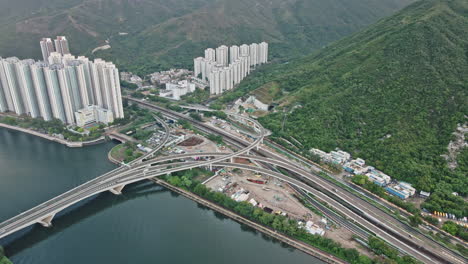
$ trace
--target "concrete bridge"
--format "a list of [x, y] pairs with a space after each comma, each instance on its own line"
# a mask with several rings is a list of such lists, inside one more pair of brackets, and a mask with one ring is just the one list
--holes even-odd
[[[253, 142], [248, 142], [247, 146], [234, 153], [200, 153], [186, 154], [169, 157], [164, 157], [146, 161], [142, 158], [127, 167], [121, 167], [75, 188], [38, 206], [0, 224], [0, 239], [28, 226], [38, 223], [44, 226], [50, 226], [55, 215], [66, 208], [98, 193], [109, 191], [115, 194], [120, 194], [126, 185], [136, 182], [189, 169], [200, 167], [230, 167], [253, 171], [274, 177], [286, 182], [314, 195], [329, 204], [336, 210], [348, 218], [365, 226], [372, 232], [405, 253], [409, 254], [426, 263], [447, 263], [441, 258], [432, 258], [436, 255], [421, 250], [421, 246], [405, 239], [401, 239], [402, 235], [408, 234], [408, 230], [399, 226], [393, 222], [383, 222], [379, 220], [381, 216], [366, 206], [362, 207], [358, 204], [350, 204], [357, 199], [345, 191], [338, 191], [336, 186], [315, 175], [301, 168], [295, 166], [283, 159], [261, 157], [249, 155], [252, 149], [258, 149], [267, 133], [255, 120], [248, 120], [253, 123], [254, 130], [261, 132]], [[234, 157], [239, 157], [261, 162], [276, 166], [285, 168], [300, 175], [303, 179], [295, 179], [268, 169], [241, 164], [232, 163]], [[437, 254], [450, 256], [452, 263], [464, 263], [464, 259], [443, 248], [437, 247]], [[340, 199], [333, 198], [329, 195], [310, 186], [301, 180], [312, 181], [317, 183], [329, 193], [334, 193]], [[207, 157], [209, 160], [180, 162], [176, 160], [202, 156]], [[176, 161], [171, 163], [160, 164], [160, 162]], [[357, 209], [361, 214], [352, 209], [353, 206]], [[179, 114], [170, 113], [171, 117]]]
[[[132, 162], [125, 167], [121, 167], [85, 183], [40, 205], [18, 215], [0, 224], [0, 239], [33, 224], [38, 223], [46, 227], [51, 226], [53, 219], [57, 213], [72, 205], [88, 198], [102, 192], [109, 191], [116, 195], [120, 194], [125, 186], [132, 183], [150, 178], [155, 176], [147, 176], [145, 170], [150, 170], [147, 166], [148, 161], [143, 165], [137, 166], [137, 164], [143, 163], [146, 159], [150, 158], [158, 151], [162, 148], [169, 138], [169, 128], [165, 123], [155, 117], [164, 127], [166, 131], [166, 135], [159, 147], [139, 159]], [[247, 153], [252, 149], [257, 147], [264, 140], [263, 128], [255, 120], [249, 120], [255, 123], [255, 128], [261, 132], [258, 138], [248, 146], [235, 153], [225, 154], [224, 156], [215, 158], [211, 160], [197, 163], [184, 163], [175, 168], [166, 169], [170, 165], [163, 165], [151, 168], [151, 171], [157, 170], [162, 171], [159, 175], [169, 174], [174, 172], [186, 170], [203, 166], [207, 166], [211, 167], [214, 163], [235, 157], [242, 154]]]

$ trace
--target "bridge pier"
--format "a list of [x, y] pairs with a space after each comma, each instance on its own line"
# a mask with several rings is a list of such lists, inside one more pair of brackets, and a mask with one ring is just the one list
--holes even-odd
[[125, 186], [126, 185], [120, 185], [118, 186], [113, 188], [109, 190], [112, 193], [116, 195], [121, 195], [122, 193], [122, 191]]
[[53, 215], [50, 215], [43, 219], [37, 222], [40, 224], [45, 227], [47, 227], [47, 228], [52, 226], [52, 221], [55, 215], [56, 214], [51, 214]]

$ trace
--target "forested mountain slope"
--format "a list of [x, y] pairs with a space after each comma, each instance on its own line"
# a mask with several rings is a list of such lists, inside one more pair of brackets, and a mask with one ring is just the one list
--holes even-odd
[[[425, 204], [430, 209], [436, 209], [435, 204], [440, 208], [457, 210], [458, 215], [467, 215], [467, 208], [462, 199], [451, 195], [453, 191], [466, 195], [468, 191], [467, 162], [467, 149], [460, 155], [458, 169], [450, 171], [442, 155], [447, 153], [447, 146], [452, 138], [458, 123], [467, 123], [468, 106], [468, 0], [425, 0], [416, 2], [388, 19], [384, 19], [367, 29], [335, 43], [307, 58], [278, 66], [270, 65], [253, 75], [236, 91], [237, 95], [265, 84], [278, 86], [281, 92], [277, 94], [278, 111], [260, 119], [262, 123], [274, 132], [274, 136], [281, 136], [294, 142], [293, 137], [304, 145], [302, 149], [317, 148], [329, 151], [337, 147], [350, 152], [397, 179], [415, 183], [418, 189], [434, 192], [433, 204]], [[227, 94], [224, 99], [235, 96]]]
[[[5, 0], [0, 2], [0, 56], [40, 57], [38, 40], [44, 36], [67, 35], [70, 40], [72, 51], [77, 54], [90, 53], [93, 49], [109, 40], [112, 49], [100, 52], [96, 55], [115, 61], [118, 65], [143, 73], [155, 70], [183, 66], [191, 66], [193, 57], [202, 54], [204, 47], [225, 44], [239, 44], [245, 42], [259, 42], [264, 40], [272, 43], [271, 47], [272, 57], [289, 58], [306, 54], [356, 31], [400, 9], [414, 0], [220, 0], [20, 0]], [[129, 34], [119, 36], [119, 32]]]

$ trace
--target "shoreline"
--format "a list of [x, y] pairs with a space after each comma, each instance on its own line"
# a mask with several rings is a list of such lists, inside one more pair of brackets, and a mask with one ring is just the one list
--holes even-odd
[[29, 129], [10, 125], [2, 123], [0, 123], [0, 127], [16, 131], [21, 132], [38, 137], [54, 142], [64, 145], [67, 147], [72, 148], [78, 148], [93, 145], [102, 143], [106, 140], [104, 136], [102, 136], [97, 139], [89, 141], [79, 142], [72, 142], [62, 139], [54, 137]]
[[115, 164], [120, 166], [121, 164], [122, 166], [122, 163], [118, 161], [118, 160], [113, 157], [112, 156], [112, 150], [121, 144], [118, 144], [108, 151], [107, 157], [109, 161]]
[[297, 240], [291, 238], [283, 234], [245, 218], [212, 202], [198, 196], [188, 191], [175, 187], [164, 181], [156, 178], [152, 178], [151, 181], [183, 196], [197, 203], [207, 207], [214, 211], [221, 213], [226, 216], [235, 221], [248, 226], [260, 232], [276, 239], [290, 246], [327, 263], [340, 264], [345, 264], [347, 262], [336, 257], [321, 250]]

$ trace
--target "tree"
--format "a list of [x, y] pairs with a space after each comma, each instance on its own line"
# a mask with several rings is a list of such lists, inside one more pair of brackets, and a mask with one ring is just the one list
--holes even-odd
[[223, 139], [222, 136], [218, 135], [211, 134], [207, 136], [208, 139], [219, 144], [223, 143]]
[[263, 213], [263, 214], [260, 218], [260, 222], [265, 225], [268, 225], [272, 223], [274, 219], [274, 216], [271, 214], [267, 213]]
[[202, 121], [202, 118], [200, 114], [196, 113], [191, 113], [189, 114], [191, 118], [197, 121]]
[[352, 182], [354, 183], [362, 186], [362, 185], [366, 184], [367, 180], [367, 176], [363, 175], [356, 175], [352, 177]]
[[133, 155], [133, 150], [130, 148], [129, 148], [125, 150], [125, 155], [128, 156], [128, 157]]
[[172, 185], [177, 186], [175, 187], [180, 187], [182, 186], [182, 182], [181, 179], [177, 176], [172, 176], [174, 177], [169, 177], [168, 182]]
[[194, 192], [199, 195], [201, 196], [205, 196], [205, 194], [206, 194], [208, 190], [207, 190], [206, 186], [200, 183], [197, 183], [194, 189]]
[[459, 228], [457, 224], [451, 221], [447, 221], [443, 224], [442, 229], [445, 231], [453, 235], [457, 235]]
[[136, 90], [138, 87], [139, 86], [133, 83], [130, 83], [126, 81], [121, 80], [123, 81], [119, 82], [121, 83], [121, 86], [132, 90]]
[[413, 215], [409, 217], [410, 223], [412, 226], [417, 227], [423, 223], [423, 222], [420, 216], [418, 215]]
[[182, 183], [185, 187], [189, 188], [191, 187], [193, 182], [188, 178], [190, 177], [184, 176], [182, 178]]

